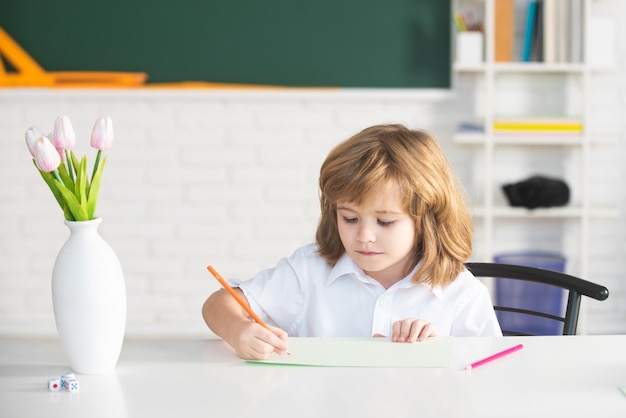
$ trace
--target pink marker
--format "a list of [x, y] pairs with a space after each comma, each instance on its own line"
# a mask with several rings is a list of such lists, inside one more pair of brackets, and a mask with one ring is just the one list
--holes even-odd
[[519, 344], [515, 346], [497, 353], [478, 361], [471, 364], [466, 367], [466, 370], [470, 370], [477, 367], [495, 360], [512, 353], [517, 351], [523, 348], [523, 344]]

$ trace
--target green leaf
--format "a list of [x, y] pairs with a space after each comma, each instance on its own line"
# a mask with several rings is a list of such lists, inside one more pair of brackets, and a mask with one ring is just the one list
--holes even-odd
[[90, 219], [93, 219], [95, 216], [95, 212], [103, 171], [106, 161], [106, 155], [102, 160], [101, 164], [98, 167], [92, 178], [92, 181], [88, 191], [87, 212]]
[[36, 165], [34, 158], [33, 162], [39, 173], [50, 189], [61, 208], [64, 209], [65, 204], [61, 193], [57, 187], [57, 183], [54, 178], [53, 174], [50, 172], [44, 172], [40, 170]]
[[59, 182], [55, 181], [56, 186], [62, 195], [64, 200], [67, 206], [71, 212], [76, 221], [82, 221], [89, 220], [86, 210], [79, 202], [76, 196], [65, 186]]
[[80, 164], [79, 161], [75, 155], [72, 150], [70, 150], [70, 154], [72, 163], [72, 165], [74, 172], [74, 176], [75, 178], [78, 176], [77, 167], [79, 167]]
[[98, 150], [96, 156], [96, 158], [93, 169], [91, 181], [93, 181], [94, 177], [99, 166], [100, 159], [102, 154], [102, 150]]
[[64, 210], [64, 218], [69, 221], [74, 221], [76, 220], [70, 209], [68, 205], [65, 205]]
[[68, 149], [60, 151], [65, 154], [66, 160], [65, 164], [66, 163], [69, 168], [68, 172], [71, 180], [74, 181], [74, 173], [72, 161], [70, 154], [71, 150]]
[[87, 197], [86, 199], [87, 182], [86, 157], [83, 157], [80, 163], [77, 174], [76, 180], [76, 184], [74, 189], [74, 193], [78, 200], [86, 211]]
[[74, 189], [75, 184], [68, 172], [67, 168], [65, 164], [61, 163], [58, 169], [59, 174], [64, 184], [70, 189]]

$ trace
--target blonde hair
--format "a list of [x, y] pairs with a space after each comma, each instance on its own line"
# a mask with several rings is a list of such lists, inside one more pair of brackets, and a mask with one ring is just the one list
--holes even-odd
[[402, 208], [414, 219], [416, 227], [415, 245], [411, 262], [405, 274], [409, 273], [418, 263], [422, 262], [412, 279], [413, 283], [427, 283], [433, 286], [444, 285], [453, 281], [464, 268], [463, 264], [470, 256], [472, 249], [472, 223], [466, 204], [464, 192], [459, 184], [435, 138], [423, 131], [409, 129], [401, 125], [379, 125], [367, 128], [336, 146], [329, 154], [321, 167], [319, 180], [321, 216], [316, 235], [319, 253], [330, 265], [334, 265], [345, 251], [339, 235], [337, 223], [337, 201], [344, 201], [360, 204], [382, 186], [391, 182], [398, 186], [402, 197]]

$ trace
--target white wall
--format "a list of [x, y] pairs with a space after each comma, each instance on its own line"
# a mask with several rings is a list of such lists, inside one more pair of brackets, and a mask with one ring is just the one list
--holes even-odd
[[[233, 91], [5, 89], [0, 91], [0, 137], [3, 160], [0, 174], [0, 335], [56, 335], [51, 302], [50, 277], [55, 256], [69, 234], [53, 197], [33, 167], [24, 142], [24, 131], [33, 124], [50, 131], [56, 115], [68, 114], [79, 136], [77, 154], [95, 158], [87, 142], [95, 117], [106, 114], [113, 118], [116, 136], [108, 157], [97, 213], [104, 219], [99, 231], [119, 255], [125, 274], [128, 299], [127, 335], [207, 335], [200, 314], [201, 303], [218, 285], [205, 268], [210, 262], [226, 277], [248, 277], [313, 239], [318, 215], [317, 178], [320, 163], [332, 146], [361, 129], [374, 123], [398, 122], [435, 132], [462, 180], [472, 189], [474, 164], [471, 150], [451, 142], [456, 123], [455, 98], [450, 92], [364, 91]], [[626, 31], [619, 26], [619, 72], [595, 78], [593, 124], [618, 126], [618, 144], [594, 148], [591, 171], [593, 203], [618, 205], [619, 217], [592, 220], [590, 278], [609, 287], [611, 295], [607, 301], [587, 303], [586, 330], [590, 333], [626, 333], [626, 195], [623, 182], [626, 172]], [[626, 2], [602, 0], [602, 13], [626, 15]]]

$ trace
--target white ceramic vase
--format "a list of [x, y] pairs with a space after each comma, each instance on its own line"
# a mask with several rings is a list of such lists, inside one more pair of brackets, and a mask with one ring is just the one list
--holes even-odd
[[123, 273], [118, 257], [109, 245], [98, 233], [98, 227], [103, 219], [97, 218], [89, 221], [64, 221], [70, 230], [70, 236], [57, 255], [52, 275], [52, 295], [55, 320], [59, 339], [73, 371], [80, 374], [103, 374], [112, 372], [117, 363], [123, 342], [126, 323], [126, 293]]

